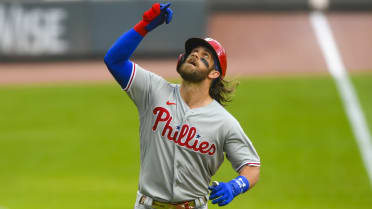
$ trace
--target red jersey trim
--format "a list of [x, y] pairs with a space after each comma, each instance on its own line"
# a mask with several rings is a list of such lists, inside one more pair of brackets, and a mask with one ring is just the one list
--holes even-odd
[[255, 166], [260, 166], [262, 164], [258, 163], [247, 163], [244, 165]]
[[135, 73], [135, 63], [132, 62], [133, 66], [132, 67], [132, 71], [130, 79], [125, 89], [123, 90], [127, 91], [130, 87], [132, 83]]
[[260, 167], [261, 165], [261, 163], [259, 162], [255, 163], [257, 162], [253, 163], [255, 162], [246, 162], [248, 163], [243, 163], [242, 165], [238, 167], [239, 168], [235, 170], [238, 171], [240, 171], [242, 167], [247, 166]]

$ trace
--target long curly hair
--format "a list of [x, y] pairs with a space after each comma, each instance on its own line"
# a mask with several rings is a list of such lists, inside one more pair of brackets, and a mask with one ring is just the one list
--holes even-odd
[[223, 106], [225, 107], [228, 103], [232, 101], [232, 94], [235, 90], [238, 85], [238, 83], [234, 81], [230, 81], [224, 80], [220, 75], [219, 77], [213, 80], [210, 87], [209, 92], [210, 96]]

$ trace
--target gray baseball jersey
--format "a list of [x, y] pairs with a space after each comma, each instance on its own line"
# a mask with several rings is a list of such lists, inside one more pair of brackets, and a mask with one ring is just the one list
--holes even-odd
[[259, 166], [260, 160], [251, 142], [235, 118], [229, 113], [215, 100], [211, 103], [203, 107], [190, 109], [180, 96], [180, 86], [176, 84], [171, 84], [159, 76], [142, 68], [138, 65], [133, 64], [134, 68], [129, 82], [125, 90], [136, 105], [139, 113], [140, 125], [140, 155], [141, 163], [139, 183], [139, 191], [143, 194], [147, 195], [158, 201], [176, 202], [194, 199], [208, 195], [208, 186], [212, 177], [216, 172], [224, 160], [224, 151], [236, 172], [244, 165]]

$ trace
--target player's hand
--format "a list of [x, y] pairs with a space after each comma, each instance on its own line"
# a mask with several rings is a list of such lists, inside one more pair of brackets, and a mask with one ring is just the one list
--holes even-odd
[[148, 23], [145, 27], [148, 32], [152, 31], [153, 29], [162, 24], [165, 22], [168, 24], [171, 22], [173, 14], [173, 11], [169, 8], [171, 4], [172, 3], [162, 4], [157, 3], [153, 4], [152, 8], [145, 12], [143, 16], [143, 21], [144, 21]]
[[151, 8], [145, 12], [144, 12], [142, 20], [133, 28], [142, 35], [146, 35], [146, 34], [165, 22], [167, 25], [171, 22], [173, 15], [173, 11], [169, 8], [171, 4], [171, 3], [164, 4], [154, 3]]
[[212, 204], [218, 204], [219, 206], [223, 206], [229, 204], [233, 199], [235, 197], [233, 193], [233, 189], [232, 185], [228, 182], [229, 183], [220, 182], [219, 185], [215, 186], [211, 186], [208, 188], [212, 191], [211, 192], [209, 199], [212, 200]]
[[242, 176], [238, 176], [238, 177], [226, 183], [222, 182], [213, 182], [212, 186], [208, 187], [211, 191], [211, 193], [209, 199], [212, 200], [213, 205], [218, 203], [219, 206], [223, 206], [228, 204], [238, 195], [245, 192], [249, 189], [250, 184], [246, 177]]

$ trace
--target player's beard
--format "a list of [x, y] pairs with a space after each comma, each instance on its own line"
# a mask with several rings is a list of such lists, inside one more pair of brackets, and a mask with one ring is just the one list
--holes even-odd
[[191, 65], [186, 65], [186, 63], [183, 63], [178, 69], [177, 67], [177, 72], [179, 73], [183, 80], [193, 83], [198, 83], [206, 79], [211, 70], [210, 69], [200, 70], [197, 66], [191, 67]]

